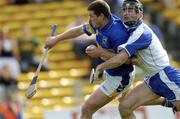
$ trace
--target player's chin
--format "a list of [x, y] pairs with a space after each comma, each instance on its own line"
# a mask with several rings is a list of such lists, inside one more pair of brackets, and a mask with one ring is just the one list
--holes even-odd
[[87, 55], [93, 58], [98, 58], [94, 55], [90, 54]]

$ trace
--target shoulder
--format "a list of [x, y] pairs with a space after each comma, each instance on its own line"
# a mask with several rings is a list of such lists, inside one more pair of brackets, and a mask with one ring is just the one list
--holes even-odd
[[117, 15], [112, 14], [112, 18], [115, 20], [120, 20], [121, 21], [120, 17], [116, 16]]
[[120, 40], [129, 38], [128, 37], [128, 35], [127, 30], [122, 27], [117, 25], [118, 26], [113, 26], [112, 30], [108, 33], [110, 34], [108, 34], [111, 39], [119, 39]]
[[146, 37], [150, 35], [152, 35], [152, 30], [144, 23], [143, 23], [137, 27], [132, 34], [135, 35], [144, 35], [142, 36]]
[[144, 23], [143, 24], [143, 36], [147, 39], [151, 39], [153, 34], [153, 33], [150, 27]]
[[114, 15], [113, 16], [113, 21], [112, 28], [118, 30], [122, 30], [126, 31], [126, 29], [121, 19], [118, 17]]
[[94, 33], [95, 33], [96, 29], [95, 28], [92, 24], [90, 20], [89, 23], [87, 23], [83, 24], [82, 28], [84, 32], [88, 35], [90, 35]]
[[137, 27], [130, 35], [128, 42], [130, 43], [137, 42], [148, 42], [146, 41], [151, 42], [152, 38], [152, 34], [151, 29], [145, 24], [143, 23]]
[[113, 20], [113, 25], [119, 25], [121, 27], [125, 27], [121, 19], [117, 16], [114, 15], [112, 16]]
[[113, 16], [114, 21], [113, 22], [112, 26], [110, 30], [111, 34], [115, 35], [116, 36], [126, 36], [127, 34], [127, 30], [119, 17], [115, 16]]

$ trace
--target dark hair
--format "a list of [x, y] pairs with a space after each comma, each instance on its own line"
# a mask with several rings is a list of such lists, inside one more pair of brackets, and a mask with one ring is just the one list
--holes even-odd
[[127, 4], [131, 5], [129, 6], [134, 6], [136, 9], [137, 10], [143, 11], [143, 7], [142, 3], [138, 0], [124, 0], [123, 3], [122, 7], [123, 6], [125, 6]]
[[97, 17], [98, 16], [102, 13], [104, 16], [108, 18], [111, 14], [110, 7], [109, 6], [105, 1], [101, 0], [95, 0], [95, 1], [89, 4], [88, 7], [88, 11], [94, 11], [94, 13]]

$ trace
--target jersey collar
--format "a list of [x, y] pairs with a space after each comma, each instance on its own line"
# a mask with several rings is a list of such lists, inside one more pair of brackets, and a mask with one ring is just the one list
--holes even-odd
[[141, 20], [139, 20], [136, 24], [135, 26], [131, 27], [129, 27], [124, 24], [127, 29], [128, 33], [131, 33], [136, 30], [137, 27], [141, 25], [143, 21]]
[[114, 16], [110, 15], [108, 23], [100, 30], [107, 30], [113, 25], [114, 19], [113, 21], [113, 17]]

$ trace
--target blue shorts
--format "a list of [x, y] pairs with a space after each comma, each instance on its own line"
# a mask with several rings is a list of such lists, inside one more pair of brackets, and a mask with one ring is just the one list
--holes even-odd
[[163, 97], [170, 101], [179, 100], [180, 100], [180, 71], [172, 67], [169, 66], [165, 68], [161, 71], [155, 75], [151, 77], [147, 78], [145, 78], [145, 82], [152, 91], [158, 95]]

